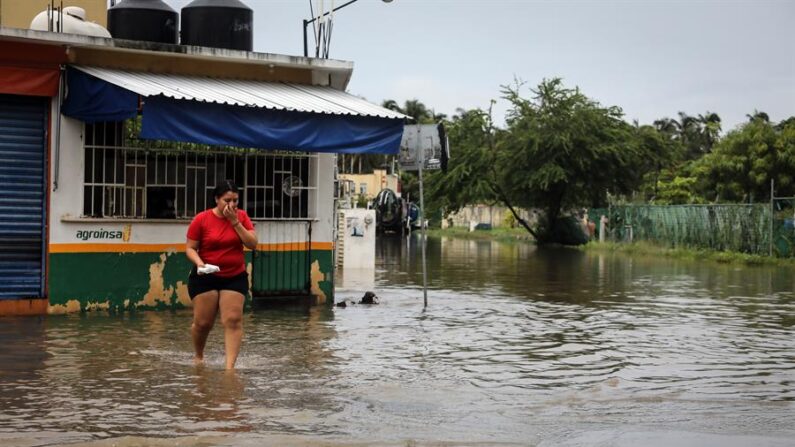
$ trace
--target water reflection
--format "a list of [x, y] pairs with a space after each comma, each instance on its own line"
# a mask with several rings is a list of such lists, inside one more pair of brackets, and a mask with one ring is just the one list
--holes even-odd
[[286, 435], [346, 444], [397, 443], [409, 440], [556, 445], [652, 445], [658, 439], [708, 443], [734, 434], [755, 445], [783, 445], [795, 436], [795, 326], [795, 280], [789, 268], [758, 268], [536, 248], [532, 245], [446, 239], [429, 239], [430, 308], [422, 310], [420, 251], [415, 237], [378, 241], [376, 272], [341, 278], [336, 300], [361, 298], [362, 289], [373, 287], [383, 301], [377, 306], [259, 311], [245, 315], [246, 334], [236, 374], [223, 372], [222, 331], [214, 331], [208, 343], [206, 368], [192, 366], [188, 312], [153, 312], [119, 316], [95, 314], [0, 320], [0, 443], [39, 445], [131, 436], [164, 437], [191, 435], [191, 443], [259, 445], [264, 437]]
[[245, 379], [236, 371], [228, 371], [209, 368], [203, 365], [197, 367], [192, 379], [195, 386], [188, 389], [183, 390], [182, 396], [175, 402], [179, 404], [182, 415], [186, 420], [197, 421], [194, 425], [181, 427], [187, 434], [200, 427], [206, 430], [215, 430], [223, 432], [247, 432], [252, 430], [252, 426], [247, 423], [247, 419], [240, 410], [245, 406]]

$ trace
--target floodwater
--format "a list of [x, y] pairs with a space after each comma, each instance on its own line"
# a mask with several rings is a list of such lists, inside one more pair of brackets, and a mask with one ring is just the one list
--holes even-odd
[[795, 446], [795, 276], [792, 268], [749, 267], [588, 253], [568, 249], [540, 250], [530, 245], [432, 238], [428, 244], [429, 307], [423, 311], [418, 247], [398, 239], [379, 243], [374, 283], [364, 275], [345, 274], [336, 300], [356, 299], [371, 286], [383, 300], [380, 305], [302, 310], [262, 310], [245, 315], [245, 339], [236, 374], [222, 370], [222, 331], [214, 331], [208, 343], [208, 365], [194, 368], [189, 337], [190, 312], [148, 312], [111, 316], [101, 313], [41, 318], [0, 318], [0, 445], [47, 445], [75, 443], [93, 445], [464, 445], [615, 446]]

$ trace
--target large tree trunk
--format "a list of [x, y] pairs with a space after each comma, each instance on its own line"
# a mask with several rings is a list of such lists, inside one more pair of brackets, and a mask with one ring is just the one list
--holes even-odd
[[559, 224], [559, 218], [561, 213], [561, 209], [565, 192], [565, 187], [560, 187], [555, 191], [550, 191], [550, 194], [554, 195], [554, 201], [550, 203], [547, 209], [545, 210], [547, 223], [546, 230], [546, 234], [542, 234], [543, 242], [554, 243], [561, 243], [558, 236], [557, 228]]

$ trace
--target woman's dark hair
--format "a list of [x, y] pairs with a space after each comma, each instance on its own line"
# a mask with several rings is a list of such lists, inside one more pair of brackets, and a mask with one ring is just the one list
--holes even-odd
[[228, 192], [239, 193], [238, 188], [232, 180], [224, 180], [217, 185], [214, 190], [214, 196], [216, 199], [222, 196]]

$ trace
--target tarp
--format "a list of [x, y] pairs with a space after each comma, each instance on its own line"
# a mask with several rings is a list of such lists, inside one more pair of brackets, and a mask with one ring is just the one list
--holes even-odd
[[[161, 95], [143, 97], [128, 89], [70, 67], [67, 74], [67, 95], [62, 111], [65, 115], [88, 122], [125, 120], [137, 116], [140, 99], [142, 105], [143, 123], [140, 137], [146, 139], [175, 141], [214, 145], [258, 148], [272, 150], [294, 150], [312, 152], [394, 154], [398, 152], [403, 131], [403, 119], [357, 114], [347, 110], [347, 114], [300, 112], [292, 110], [280, 110], [248, 106], [221, 104], [214, 102], [171, 98]], [[311, 100], [316, 103], [322, 99], [308, 92], [293, 93], [297, 105]], [[223, 80], [218, 80], [219, 90], [224, 88]], [[202, 82], [213, 82], [207, 78]]]
[[67, 72], [67, 80], [66, 97], [61, 109], [63, 114], [80, 120], [89, 123], [108, 121], [120, 121], [137, 116], [139, 100], [139, 95], [110, 83], [105, 82], [75, 69], [69, 68]]
[[393, 154], [398, 150], [404, 125], [401, 120], [354, 116], [326, 115], [279, 111], [153, 97], [146, 100], [143, 116], [141, 138], [147, 139], [192, 142], [214, 145], [317, 152]]

